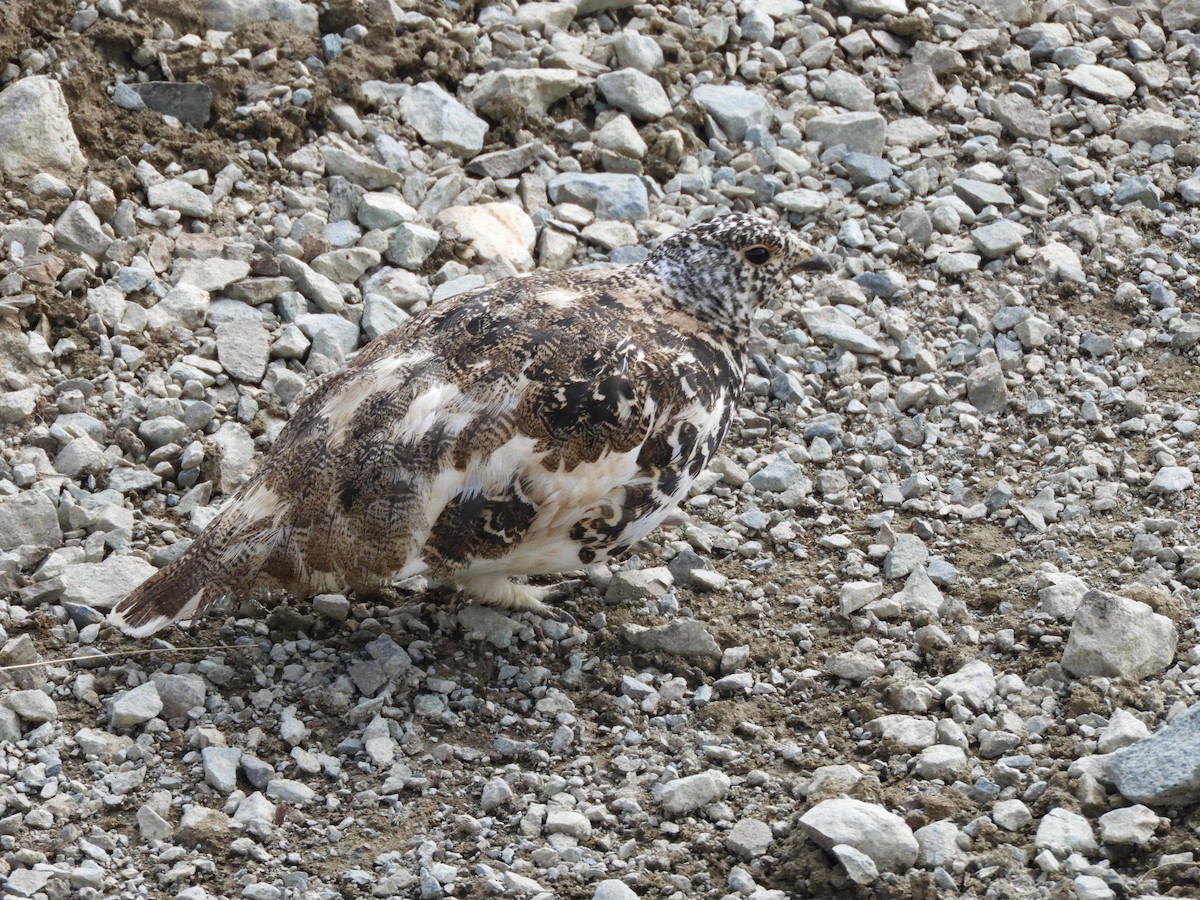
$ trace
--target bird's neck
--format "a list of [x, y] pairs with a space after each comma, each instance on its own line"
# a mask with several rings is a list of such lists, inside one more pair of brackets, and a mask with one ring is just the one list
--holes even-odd
[[728, 270], [725, 266], [696, 264], [686, 265], [675, 259], [656, 259], [652, 257], [642, 264], [645, 274], [651, 276], [660, 284], [669, 305], [695, 319], [707, 327], [720, 332], [731, 342], [745, 344], [749, 340], [753, 309], [750, 295], [746, 288], [722, 276]]

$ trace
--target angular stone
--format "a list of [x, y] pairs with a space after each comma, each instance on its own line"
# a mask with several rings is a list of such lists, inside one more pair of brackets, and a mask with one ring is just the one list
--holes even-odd
[[1132, 96], [1136, 89], [1135, 83], [1125, 74], [1107, 66], [1092, 64], [1083, 64], [1069, 70], [1063, 76], [1064, 81], [1088, 93], [1105, 100], [1125, 100]]
[[488, 127], [487, 123], [474, 114], [435, 82], [424, 82], [413, 87], [399, 102], [398, 109], [403, 119], [428, 143], [464, 158], [472, 157], [481, 150]]
[[1154, 145], [1165, 143], [1173, 145], [1186, 140], [1191, 132], [1188, 122], [1167, 113], [1152, 111], [1132, 113], [1122, 121], [1116, 131], [1117, 138], [1132, 144], [1141, 141]]
[[69, 204], [55, 223], [55, 240], [59, 247], [66, 250], [86, 254], [96, 260], [102, 260], [113, 241], [102, 229], [100, 221], [93, 210], [86, 202], [77, 200]]
[[722, 657], [722, 650], [702, 623], [694, 619], [682, 618], [661, 626], [648, 627], [632, 624], [627, 625], [623, 631], [624, 637], [636, 646], [645, 651], [659, 651], [687, 658], [698, 658], [716, 661]]
[[692, 97], [713, 119], [728, 139], [736, 144], [744, 141], [747, 133], [751, 128], [769, 129], [773, 121], [770, 105], [764, 96], [737, 85], [700, 85], [693, 90]]
[[163, 704], [158, 694], [157, 687], [153, 682], [147, 682], [119, 695], [112, 703], [110, 727], [114, 729], [123, 729], [142, 724], [157, 716], [163, 710]]
[[286, 22], [301, 32], [308, 34], [316, 33], [319, 28], [317, 7], [305, 4], [302, 0], [204, 0], [204, 14], [210, 28], [222, 31], [233, 31], [243, 26], [257, 22], [280, 21]]
[[1078, 677], [1107, 676], [1140, 680], [1163, 672], [1173, 661], [1178, 641], [1178, 632], [1170, 618], [1156, 613], [1146, 604], [1097, 590], [1086, 592], [1076, 612], [1062, 660], [1063, 667]]
[[66, 101], [59, 82], [45, 75], [33, 75], [12, 82], [0, 92], [0, 175], [15, 179], [22, 179], [43, 172], [69, 179], [81, 173], [87, 164], [72, 126]]
[[1156, 806], [1186, 806], [1200, 801], [1200, 755], [1194, 751], [1200, 744], [1200, 702], [1178, 714], [1151, 736], [1116, 751], [1105, 762], [1105, 768], [1110, 778], [1122, 795], [1131, 800]]
[[995, 99], [992, 104], [992, 115], [1014, 139], [1049, 140], [1051, 135], [1051, 119], [1049, 114], [1036, 107], [1031, 100], [1019, 94], [1009, 93]]
[[800, 826], [816, 843], [827, 850], [837, 845], [848, 845], [867, 855], [881, 871], [904, 872], [915, 863], [919, 847], [911, 828], [897, 815], [879, 806], [848, 798], [838, 798], [821, 801], [799, 819]]
[[570, 95], [573, 91], [587, 83], [588, 79], [571, 70], [552, 68], [535, 68], [525, 69], [508, 68], [483, 74], [469, 99], [476, 110], [494, 120], [511, 118], [514, 112], [512, 103], [524, 112], [526, 118], [545, 116], [550, 106]]
[[200, 128], [206, 125], [210, 115], [212, 102], [212, 89], [206, 84], [195, 82], [183, 82], [166, 81], [138, 83], [128, 85], [140, 98], [145, 107], [165, 115], [169, 115], [188, 125]]
[[536, 237], [536, 228], [527, 213], [514, 203], [498, 202], [478, 205], [449, 207], [438, 214], [436, 221], [442, 227], [451, 229], [470, 244], [478, 256], [485, 261], [505, 259], [519, 271], [529, 271], [534, 265], [532, 253]]
[[153, 208], [169, 208], [189, 217], [205, 219], [213, 215], [213, 205], [210, 197], [196, 188], [178, 179], [173, 179], [150, 185], [146, 190], [148, 203]]
[[723, 771], [713, 769], [698, 774], [672, 780], [663, 785], [661, 800], [665, 812], [671, 816], [677, 816], [695, 811], [723, 798], [730, 787], [730, 779]]
[[219, 362], [230, 376], [240, 381], [258, 384], [265, 374], [270, 354], [270, 345], [267, 333], [261, 322], [247, 317], [223, 323], [216, 328], [217, 352]]
[[654, 121], [671, 114], [672, 106], [662, 85], [652, 77], [635, 69], [629, 68], [604, 74], [597, 79], [596, 86], [610, 105], [628, 113], [633, 118], [642, 121]]
[[807, 139], [819, 142], [824, 150], [840, 144], [850, 151], [855, 151], [882, 157], [887, 130], [887, 123], [883, 116], [876, 112], [851, 112], [847, 113], [820, 115], [808, 120], [806, 127]]
[[100, 610], [110, 609], [136, 587], [157, 571], [153, 565], [139, 557], [126, 555], [111, 555], [99, 563], [80, 563], [66, 566], [59, 576], [62, 586], [59, 596], [63, 601], [85, 605]]
[[600, 219], [615, 219], [633, 222], [643, 221], [649, 214], [649, 199], [645, 184], [638, 176], [623, 174], [560, 173], [552, 178], [546, 187], [552, 203], [574, 203], [590, 210]]

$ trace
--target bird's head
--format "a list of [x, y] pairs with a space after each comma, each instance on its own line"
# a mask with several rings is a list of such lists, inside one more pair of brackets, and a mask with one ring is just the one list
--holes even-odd
[[724, 329], [747, 333], [754, 308], [776, 304], [786, 294], [793, 274], [803, 271], [829, 270], [828, 262], [785, 227], [756, 216], [733, 212], [690, 227], [672, 236], [659, 245], [641, 265], [659, 280], [676, 305], [703, 321]]

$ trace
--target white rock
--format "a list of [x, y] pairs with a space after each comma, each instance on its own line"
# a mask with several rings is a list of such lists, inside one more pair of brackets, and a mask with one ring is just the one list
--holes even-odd
[[1136, 89], [1136, 83], [1125, 74], [1107, 66], [1091, 64], [1085, 64], [1074, 67], [1063, 75], [1063, 80], [1095, 96], [1108, 100], [1125, 100], [1132, 96]]
[[110, 726], [115, 729], [122, 729], [142, 724], [157, 716], [164, 709], [156, 686], [153, 682], [147, 682], [121, 694], [112, 703]]
[[1147, 604], [1092, 589], [1085, 595], [1076, 613], [1062, 658], [1063, 668], [1079, 677], [1104, 676], [1129, 678], [1138, 680], [1161, 673], [1172, 663], [1178, 641], [1178, 633], [1174, 624], [1168, 617], [1155, 613]]
[[63, 586], [60, 596], [62, 600], [85, 605], [102, 610], [110, 609], [127, 594], [158, 570], [145, 560], [135, 556], [125, 555], [111, 555], [99, 563], [81, 563], [67, 566], [60, 575]]
[[601, 75], [596, 82], [597, 87], [610, 105], [626, 112], [634, 118], [643, 121], [654, 121], [669, 115], [672, 109], [670, 101], [661, 84], [649, 75], [632, 68], [628, 68]]
[[995, 693], [996, 679], [991, 666], [979, 660], [975, 660], [967, 663], [955, 673], [945, 676], [938, 681], [936, 686], [943, 700], [955, 695], [960, 696], [972, 709], [981, 710], [988, 699]]
[[840, 844], [846, 844], [869, 856], [879, 869], [885, 871], [904, 872], [915, 863], [918, 852], [918, 843], [911, 829], [899, 816], [879, 806], [848, 798], [837, 798], [820, 802], [801, 817], [798, 824], [826, 851]]
[[72, 126], [66, 101], [59, 82], [45, 75], [33, 75], [11, 83], [0, 92], [0, 174], [13, 179], [21, 179], [43, 172], [69, 179], [81, 173], [87, 164]]
[[505, 259], [519, 271], [529, 271], [534, 265], [532, 253], [536, 236], [536, 229], [530, 217], [518, 206], [511, 203], [500, 202], [478, 205], [449, 207], [437, 215], [437, 223], [444, 228], [450, 227], [469, 243], [482, 260]]
[[1190, 469], [1182, 466], [1166, 466], [1159, 469], [1148, 487], [1149, 493], [1174, 494], [1193, 488], [1195, 484], [1195, 479]]
[[1154, 811], [1147, 807], [1139, 804], [1131, 807], [1113, 810], [1101, 816], [1098, 821], [1100, 828], [1101, 842], [1107, 845], [1130, 845], [1145, 847], [1153, 840], [1154, 834], [1159, 825], [1164, 822]]
[[719, 770], [712, 769], [695, 775], [675, 779], [663, 785], [661, 800], [665, 812], [672, 816], [689, 813], [702, 808], [724, 797], [730, 786], [730, 778]]
[[1056, 856], [1063, 857], [1076, 852], [1086, 855], [1095, 852], [1098, 848], [1090, 823], [1087, 818], [1060, 807], [1049, 811], [1040, 821], [1035, 838], [1035, 847], [1050, 849]]
[[488, 127], [487, 123], [474, 114], [435, 82], [425, 82], [417, 85], [405, 94], [398, 104], [400, 115], [426, 142], [464, 158], [472, 157], [481, 150]]

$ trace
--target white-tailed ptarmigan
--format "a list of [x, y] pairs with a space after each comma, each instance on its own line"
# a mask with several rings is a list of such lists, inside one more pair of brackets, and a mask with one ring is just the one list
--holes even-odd
[[121, 600], [109, 619], [128, 634], [145, 637], [173, 621], [190, 618], [223, 595], [277, 584], [301, 596], [352, 589], [367, 594], [416, 574], [458, 586], [474, 602], [554, 616], [542, 589], [511, 578], [571, 571], [621, 553], [649, 534], [680, 501], [725, 437], [743, 388], [753, 309], [786, 293], [792, 273], [825, 264], [788, 230], [754, 215], [730, 214], [688, 228], [662, 242], [643, 262], [625, 268], [543, 272], [507, 279], [432, 306], [365, 347], [345, 368], [320, 380], [282, 431], [258, 472], [239, 488], [187, 551]]

